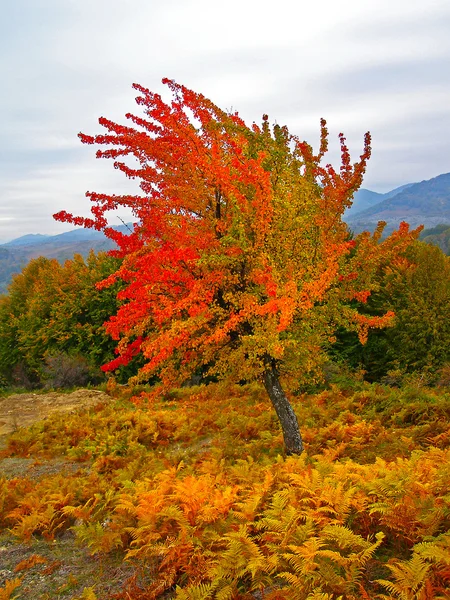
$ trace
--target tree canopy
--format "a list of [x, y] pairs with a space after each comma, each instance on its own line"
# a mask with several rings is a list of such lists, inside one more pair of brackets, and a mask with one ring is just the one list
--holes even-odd
[[[410, 232], [406, 224], [382, 241], [382, 223], [373, 235], [366, 232], [353, 239], [341, 217], [362, 181], [370, 153], [370, 134], [366, 134], [361, 158], [352, 165], [344, 134], [340, 134], [341, 164], [338, 170], [322, 163], [328, 147], [328, 133], [324, 119], [321, 123], [321, 141], [318, 153], [283, 126], [271, 126], [265, 114], [261, 125], [247, 126], [237, 113], [226, 113], [202, 95], [169, 80], [164, 80], [173, 95], [171, 102], [137, 84], [137, 103], [144, 108], [144, 116], [126, 115], [131, 125], [120, 125], [102, 117], [99, 121], [107, 133], [92, 136], [80, 134], [82, 143], [100, 145], [96, 157], [112, 159], [116, 168], [140, 183], [141, 195], [117, 195], [87, 192], [92, 202], [92, 218], [78, 217], [63, 211], [55, 215], [55, 219], [102, 230], [118, 243], [122, 265], [100, 285], [105, 288], [120, 278], [127, 286], [119, 295], [123, 303], [106, 327], [118, 344], [118, 356], [103, 368], [113, 370], [141, 352], [146, 359], [138, 377], [142, 378], [157, 374], [165, 384], [181, 383], [199, 369], [215, 377], [242, 380], [262, 379], [282, 424], [287, 453], [303, 450], [297, 421], [278, 379], [297, 369], [310, 370], [325, 339], [329, 339], [338, 326], [357, 331], [362, 341], [366, 339], [369, 328], [389, 325], [393, 312], [374, 316], [360, 313], [351, 301], [365, 302], [377, 284], [373, 275], [385, 264], [396, 261], [419, 232]], [[137, 220], [129, 236], [108, 227], [107, 213], [121, 207], [129, 207]]]
[[450, 361], [450, 325], [448, 318], [450, 311], [450, 258], [443, 253], [440, 248], [417, 240], [407, 250], [404, 257], [408, 260], [391, 265], [386, 265], [384, 272], [380, 273], [379, 290], [371, 296], [365, 306], [360, 305], [359, 310], [371, 314], [379, 313], [381, 309], [394, 311], [395, 315], [394, 325], [382, 331], [373, 332], [369, 337], [368, 343], [363, 347], [356, 341], [354, 334], [340, 333], [339, 342], [334, 349], [338, 355], [344, 356], [352, 367], [363, 366], [368, 380], [380, 380], [390, 372], [408, 373], [417, 372], [431, 376]]
[[95, 289], [95, 284], [117, 270], [120, 261], [103, 253], [95, 255], [92, 251], [85, 261], [81, 255], [76, 255], [62, 265], [57, 260], [41, 257], [32, 260], [19, 274], [15, 275], [8, 289], [8, 295], [0, 296], [0, 377], [9, 382], [24, 385], [38, 385], [44, 375], [43, 369], [46, 359], [53, 356], [82, 357], [89, 367], [101, 374], [99, 367], [112, 355], [114, 344], [102, 325], [119, 306], [116, 297], [119, 285], [102, 292]]

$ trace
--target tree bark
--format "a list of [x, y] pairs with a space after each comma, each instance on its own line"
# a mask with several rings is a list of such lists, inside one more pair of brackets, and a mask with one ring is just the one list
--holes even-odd
[[303, 450], [303, 443], [297, 419], [294, 411], [282, 388], [274, 361], [270, 359], [266, 362], [267, 366], [263, 375], [264, 385], [276, 412], [282, 428], [286, 454], [289, 455], [295, 454], [300, 455]]

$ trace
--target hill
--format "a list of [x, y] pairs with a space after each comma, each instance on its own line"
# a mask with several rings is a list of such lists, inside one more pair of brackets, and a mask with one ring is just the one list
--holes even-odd
[[411, 226], [415, 227], [422, 224], [430, 228], [440, 224], [450, 223], [450, 173], [446, 173], [431, 179], [410, 185], [398, 192], [385, 198], [380, 202], [355, 214], [349, 214], [346, 220], [353, 231], [358, 232], [368, 229], [373, 230], [379, 221], [386, 221], [390, 230], [397, 228], [401, 221], [407, 221]]
[[383, 201], [393, 197], [414, 184], [406, 184], [383, 194], [379, 193], [363, 188], [357, 191], [354, 196], [352, 205], [345, 213], [345, 218], [356, 215], [367, 209], [377, 205]]
[[[106, 251], [114, 248], [115, 244], [100, 232], [82, 228], [78, 228], [64, 233], [52, 236], [37, 234], [30, 234], [20, 237], [0, 246], [0, 294], [5, 293], [13, 275], [20, 272], [29, 261], [40, 256], [57, 259], [61, 263], [68, 259], [72, 258], [74, 254], [80, 254], [85, 258], [92, 248], [95, 252]], [[120, 231], [125, 231], [126, 225], [116, 228]]]
[[384, 199], [384, 195], [364, 188], [362, 188], [355, 193], [352, 206], [346, 210], [345, 215], [348, 219], [349, 216], [357, 214], [367, 209], [380, 203]]
[[423, 230], [420, 236], [421, 240], [427, 243], [435, 245], [441, 248], [441, 249], [445, 254], [450, 255], [450, 224], [441, 224], [433, 228]]
[[14, 247], [31, 246], [42, 243], [47, 240], [51, 236], [40, 234], [28, 234], [23, 236], [22, 236], [11, 241], [7, 243], [3, 244], [3, 246], [10, 247]]

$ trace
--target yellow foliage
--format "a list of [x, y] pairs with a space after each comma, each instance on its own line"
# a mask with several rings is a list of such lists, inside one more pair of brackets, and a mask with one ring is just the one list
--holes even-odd
[[0, 588], [0, 600], [13, 600], [19, 596], [12, 595], [14, 591], [21, 585], [22, 579], [17, 578], [13, 580], [6, 580], [5, 585]]

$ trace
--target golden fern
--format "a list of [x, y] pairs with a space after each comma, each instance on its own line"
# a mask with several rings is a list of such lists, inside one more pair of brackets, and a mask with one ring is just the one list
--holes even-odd
[[90, 519], [95, 506], [95, 498], [91, 497], [87, 501], [84, 505], [79, 506], [75, 506], [67, 505], [62, 508], [62, 513], [72, 518], [81, 520], [82, 521], [87, 521]]
[[241, 525], [238, 531], [227, 534], [224, 538], [228, 547], [221, 555], [218, 565], [214, 568], [211, 574], [213, 579], [224, 579], [231, 578], [236, 580], [250, 573], [254, 578], [258, 572], [262, 571], [264, 572], [267, 567], [266, 559], [260, 548], [250, 536], [247, 526]]
[[426, 562], [422, 557], [414, 553], [409, 561], [401, 561], [397, 560], [394, 562], [386, 565], [390, 570], [394, 578], [394, 582], [382, 579], [378, 579], [375, 581], [385, 588], [399, 600], [433, 600], [435, 596], [429, 596], [430, 586], [429, 576], [431, 568], [431, 564]]
[[450, 565], [450, 533], [445, 533], [432, 542], [424, 542], [416, 544], [413, 549], [415, 553], [416, 553], [424, 559], [436, 563], [442, 563], [446, 565]]
[[264, 499], [264, 494], [259, 491], [260, 490], [255, 490], [241, 501], [237, 502], [234, 511], [235, 516], [243, 523], [254, 521], [258, 513], [261, 509]]
[[233, 584], [227, 583], [216, 592], [215, 596], [215, 600], [234, 600], [236, 592], [236, 588], [235, 584]]
[[17, 578], [13, 580], [6, 580], [4, 586], [0, 590], [0, 600], [14, 600], [19, 597], [11, 594], [21, 585], [23, 579]]
[[178, 585], [176, 588], [176, 600], [209, 600], [214, 598], [214, 591], [215, 589], [213, 585], [209, 583], [200, 583], [202, 584], [188, 586], [187, 588], [180, 588]]
[[306, 600], [342, 600], [342, 596], [337, 597], [333, 595], [327, 593], [323, 593], [318, 591], [313, 592], [307, 596]]
[[82, 593], [82, 595], [73, 600], [98, 600], [98, 598], [96, 594], [95, 593], [94, 588], [93, 586], [88, 588], [84, 588]]
[[14, 571], [16, 573], [21, 572], [19, 571], [30, 569], [39, 564], [44, 564], [48, 562], [48, 559], [40, 555], [36, 554], [32, 554], [26, 558], [21, 561], [15, 566]]
[[8, 517], [15, 520], [16, 524], [10, 530], [13, 535], [22, 539], [29, 540], [34, 533], [47, 533], [51, 536], [51, 532], [55, 531], [55, 526], [57, 515], [54, 509], [51, 505], [44, 507], [40, 507], [40, 510], [33, 510], [28, 514], [20, 514], [20, 510], [15, 510], [10, 513]]
[[[273, 497], [270, 505], [262, 514], [261, 518], [256, 521], [255, 526], [258, 531], [264, 532], [268, 532], [267, 537], [284, 547], [289, 543], [297, 543], [297, 539], [295, 542], [291, 539], [298, 530], [300, 521], [305, 521], [305, 515], [291, 504], [292, 498], [289, 490], [282, 490], [275, 493]], [[311, 533], [312, 522], [307, 529]]]
[[117, 528], [112, 528], [110, 523], [106, 522], [101, 523], [97, 521], [90, 523], [81, 523], [72, 528], [75, 532], [77, 540], [82, 543], [87, 545], [90, 549], [92, 554], [100, 553], [108, 553], [118, 548], [122, 547], [122, 532]]
[[[308, 593], [314, 585], [310, 580], [311, 579], [294, 573], [286, 572], [279, 575], [282, 581], [283, 585], [281, 589], [284, 598], [288, 600], [306, 600]], [[288, 582], [288, 586], [284, 585]]]
[[278, 577], [290, 583], [291, 587], [295, 585], [298, 591], [294, 593], [293, 598], [306, 598], [305, 594], [320, 591], [326, 593], [332, 592], [338, 595], [344, 594], [349, 598], [356, 598], [356, 591], [365, 566], [382, 542], [384, 537], [382, 533], [377, 534], [375, 542], [370, 542], [343, 526], [334, 524], [326, 526], [314, 536], [310, 537], [301, 545], [288, 545], [288, 551], [282, 554], [290, 568], [278, 574]]

